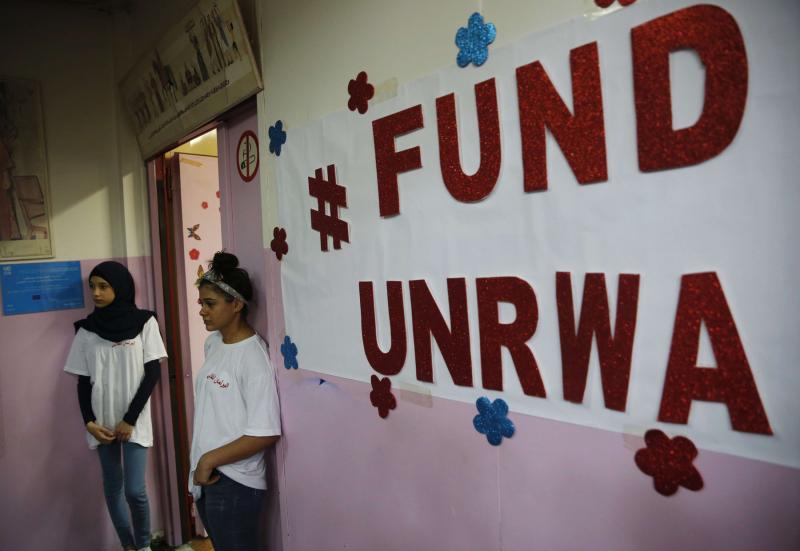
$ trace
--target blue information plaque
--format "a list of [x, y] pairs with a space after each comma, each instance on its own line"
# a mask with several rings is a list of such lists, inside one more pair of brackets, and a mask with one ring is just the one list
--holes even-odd
[[84, 308], [84, 292], [80, 269], [80, 262], [76, 261], [54, 262], [19, 264], [0, 264], [0, 283], [2, 290], [3, 315], [11, 315], [33, 313], [55, 310]]

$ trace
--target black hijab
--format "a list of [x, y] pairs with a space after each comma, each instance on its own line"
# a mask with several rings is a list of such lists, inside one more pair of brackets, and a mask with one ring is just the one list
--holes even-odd
[[150, 318], [155, 316], [154, 312], [137, 308], [135, 304], [135, 287], [133, 278], [126, 267], [116, 261], [107, 261], [96, 266], [91, 272], [89, 278], [93, 276], [99, 276], [108, 282], [114, 290], [115, 298], [111, 303], [102, 308], [95, 307], [94, 311], [86, 318], [74, 323], [76, 333], [81, 328], [94, 333], [106, 340], [116, 342], [133, 339], [140, 334], [144, 325]]

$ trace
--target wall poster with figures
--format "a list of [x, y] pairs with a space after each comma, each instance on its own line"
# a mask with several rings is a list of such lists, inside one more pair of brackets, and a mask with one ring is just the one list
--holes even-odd
[[189, 133], [261, 89], [261, 79], [237, 3], [233, 0], [201, 0], [186, 16], [163, 35], [155, 46], [145, 54], [120, 83], [121, 92], [143, 156], [147, 158], [172, 145]]
[[37, 82], [27, 80], [0, 78], [0, 260], [16, 260], [42, 258], [49, 258], [53, 256], [45, 142], [40, 88]]

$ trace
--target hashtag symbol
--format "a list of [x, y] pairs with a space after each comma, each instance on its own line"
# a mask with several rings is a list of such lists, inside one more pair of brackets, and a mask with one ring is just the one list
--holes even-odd
[[[332, 237], [334, 249], [341, 249], [341, 241], [349, 242], [349, 233], [347, 223], [338, 217], [338, 207], [347, 207], [346, 198], [346, 188], [336, 184], [335, 165], [327, 165], [327, 181], [323, 177], [322, 168], [316, 168], [314, 177], [308, 177], [309, 194], [318, 200], [318, 210], [311, 210], [311, 228], [320, 233], [320, 243], [322, 251], [328, 251], [328, 236]], [[325, 203], [330, 205], [330, 215], [325, 214]]]

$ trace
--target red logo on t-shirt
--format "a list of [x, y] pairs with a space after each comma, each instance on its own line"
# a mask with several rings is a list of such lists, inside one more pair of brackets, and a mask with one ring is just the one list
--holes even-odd
[[229, 387], [229, 383], [220, 378], [216, 375], [217, 374], [212, 373], [206, 376], [206, 378], [221, 388], [225, 389]]
[[133, 346], [135, 345], [135, 341], [122, 341], [124, 342], [119, 342], [112, 345], [112, 349], [118, 346]]

